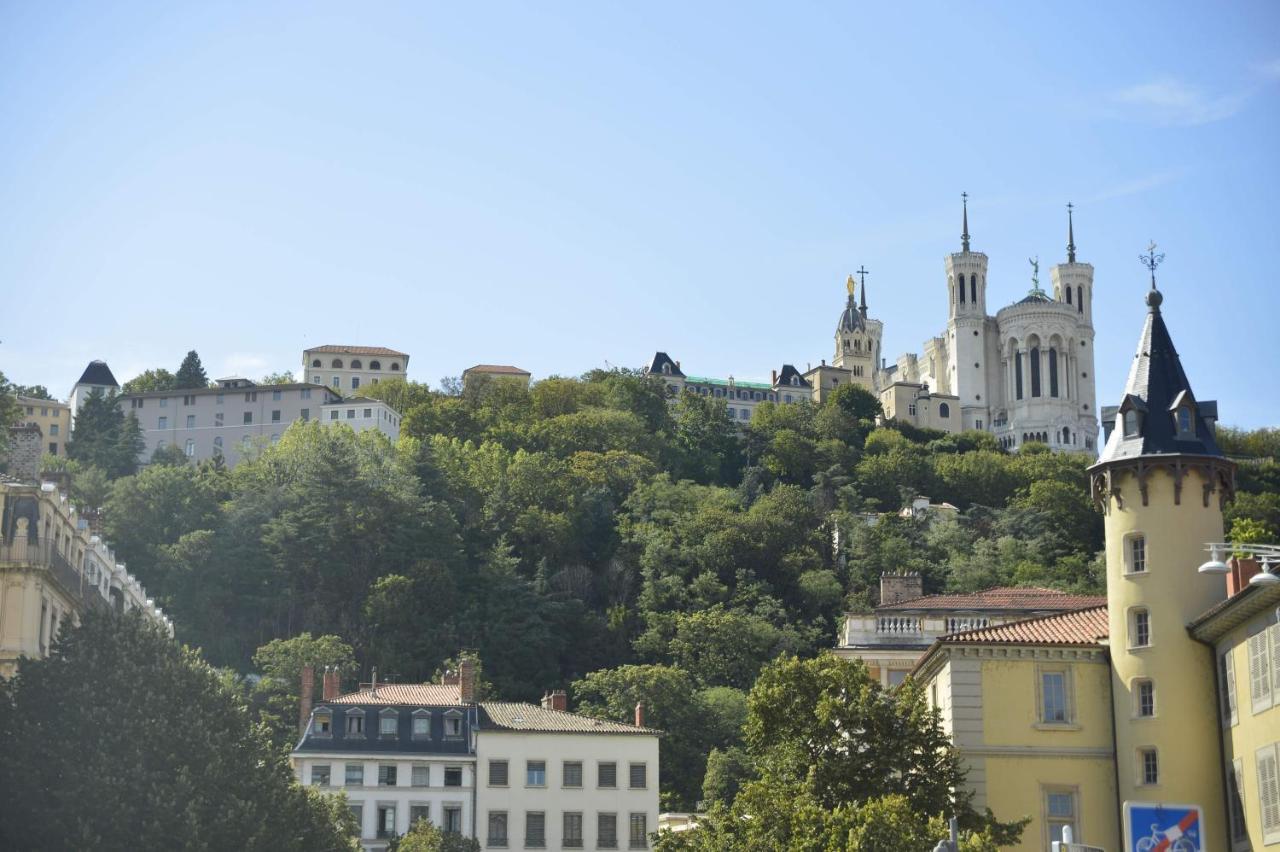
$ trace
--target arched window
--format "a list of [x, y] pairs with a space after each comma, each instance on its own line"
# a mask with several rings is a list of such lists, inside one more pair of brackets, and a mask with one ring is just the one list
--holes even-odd
[[1040, 356], [1040, 348], [1037, 346], [1030, 349], [1031, 395], [1033, 398], [1041, 396], [1041, 379]]
[[1048, 355], [1049, 365], [1049, 374], [1050, 396], [1056, 398], [1059, 394], [1057, 358], [1057, 353], [1056, 348], [1051, 348]]
[[976, 305], [977, 303], [976, 287], [977, 281], [977, 276], [975, 274], [970, 277], [970, 288], [971, 302]]
[[318, 368], [322, 366], [321, 359], [313, 359], [311, 367]]
[[958, 278], [959, 284], [959, 300], [962, 305], [966, 301], [965, 294], [965, 277], [962, 273]]
[[797, 388], [800, 384], [799, 377], [794, 375], [790, 379], [790, 385]]
[[1077, 307], [1078, 313], [1083, 313], [1083, 302], [1082, 287], [1077, 287]]
[[331, 363], [331, 367], [334, 368], [339, 369], [343, 367], [343, 363], [341, 359], [334, 358]]
[[1015, 364], [1015, 395], [1017, 400], [1023, 399], [1023, 361], [1022, 354], [1015, 350], [1014, 354]]
[[369, 369], [374, 370], [380, 370], [381, 366], [380, 361], [376, 360], [370, 361]]
[[1070, 306], [1073, 302], [1072, 297], [1073, 293], [1072, 288], [1068, 286], [1065, 291], [1066, 299], [1066, 303]]
[[661, 368], [661, 372], [665, 375], [671, 375], [671, 365], [668, 363], [664, 363]]
[[939, 404], [938, 412], [940, 417], [945, 418], [949, 418], [949, 405], [944, 402]]
[[350, 368], [353, 369], [363, 369], [362, 361], [358, 359], [354, 359], [351, 363]]
[[400, 365], [396, 362], [392, 362], [390, 366], [390, 371], [400, 371]]

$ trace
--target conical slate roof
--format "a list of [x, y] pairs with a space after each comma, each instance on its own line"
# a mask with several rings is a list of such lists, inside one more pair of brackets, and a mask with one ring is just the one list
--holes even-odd
[[119, 388], [119, 384], [105, 362], [100, 360], [94, 360], [89, 363], [77, 384], [99, 385]]
[[[1146, 297], [1149, 309], [1119, 409], [1116, 425], [1099, 460], [1105, 462], [1145, 455], [1182, 454], [1222, 456], [1211, 429], [1203, 418], [1160, 310], [1163, 295], [1153, 288]], [[1180, 434], [1177, 426], [1176, 409], [1189, 404], [1192, 412], [1191, 429]], [[1123, 423], [1125, 413], [1131, 409], [1137, 412], [1138, 427], [1136, 435], [1127, 435]]]

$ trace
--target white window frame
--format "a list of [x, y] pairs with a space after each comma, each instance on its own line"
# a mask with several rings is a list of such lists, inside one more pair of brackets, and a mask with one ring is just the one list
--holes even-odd
[[[1154, 681], [1150, 678], [1136, 678], [1132, 681], [1131, 691], [1133, 699], [1132, 719], [1150, 719], [1155, 718], [1157, 708]], [[1144, 685], [1149, 685], [1151, 689], [1151, 714], [1142, 714], [1142, 696], [1141, 692]]]
[[[1068, 666], [1036, 666], [1037, 723], [1041, 726], [1059, 726], [1070, 725], [1074, 723], [1074, 719], [1072, 695], [1071, 671]], [[1047, 714], [1045, 687], [1045, 678], [1051, 675], [1060, 675], [1062, 679], [1062, 707], [1064, 718], [1060, 720], [1053, 720], [1046, 718]]]
[[[1153, 745], [1145, 745], [1137, 748], [1135, 752], [1136, 764], [1136, 775], [1135, 782], [1137, 787], [1154, 787], [1160, 785], [1160, 768], [1159, 749]], [[1155, 757], [1155, 780], [1150, 782], [1146, 780], [1146, 753], [1152, 753]]]
[[[1144, 533], [1136, 531], [1126, 534], [1123, 540], [1124, 554], [1124, 571], [1125, 575], [1142, 576], [1149, 574], [1149, 557], [1146, 537]], [[1141, 551], [1141, 559], [1137, 552], [1140, 545]]]
[[[1070, 826], [1075, 837], [1080, 838], [1080, 799], [1078, 786], [1044, 785], [1041, 789], [1041, 799], [1042, 819], [1044, 826], [1043, 848], [1049, 849], [1055, 836], [1054, 831], [1055, 826]], [[1051, 816], [1049, 805], [1051, 796], [1067, 795], [1071, 801], [1071, 814], [1069, 819]]]
[[[1147, 607], [1133, 607], [1129, 609], [1127, 618], [1128, 634], [1126, 641], [1128, 649], [1135, 650], [1150, 648], [1153, 644], [1150, 611]], [[1140, 614], [1145, 615], [1146, 642], [1141, 644], [1138, 643], [1138, 618]]]

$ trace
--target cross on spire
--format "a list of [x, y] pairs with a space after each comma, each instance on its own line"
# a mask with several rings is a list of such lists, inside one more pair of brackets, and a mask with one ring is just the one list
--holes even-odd
[[865, 277], [868, 273], [863, 264], [857, 271], [859, 276], [861, 286], [860, 311], [865, 318], [867, 312], [867, 307], [865, 287]]
[[970, 251], [970, 238], [967, 217], [967, 192], [962, 192], [962, 200], [964, 212], [963, 217], [962, 246], [962, 250], [966, 253]]
[[1073, 226], [1072, 214], [1073, 208], [1073, 204], [1069, 202], [1067, 206], [1069, 221], [1069, 232], [1067, 249], [1068, 257], [1068, 263], [1076, 263], [1076, 247], [1074, 243]]

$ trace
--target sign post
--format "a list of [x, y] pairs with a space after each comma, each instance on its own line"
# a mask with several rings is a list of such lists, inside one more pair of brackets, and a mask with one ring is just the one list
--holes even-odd
[[1204, 852], [1202, 812], [1200, 806], [1162, 803], [1146, 803], [1125, 801], [1123, 809], [1125, 852]]

